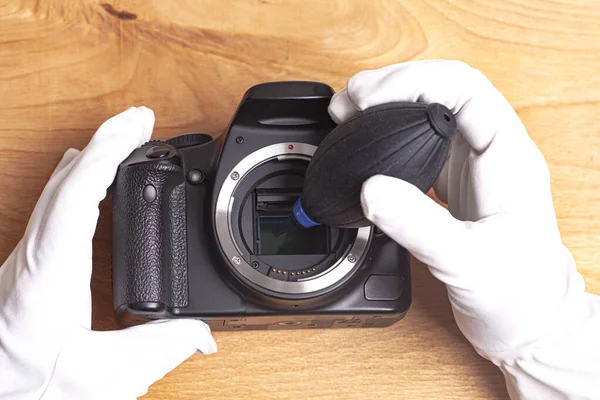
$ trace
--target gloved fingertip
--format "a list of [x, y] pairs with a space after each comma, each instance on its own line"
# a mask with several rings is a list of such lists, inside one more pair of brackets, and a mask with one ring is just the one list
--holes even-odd
[[207, 324], [202, 321], [197, 321], [202, 324], [202, 329], [206, 330], [207, 337], [199, 343], [199, 345], [197, 348], [199, 352], [205, 355], [216, 353], [218, 350], [218, 346], [213, 336], [210, 328]]
[[137, 108], [137, 112], [141, 121], [143, 128], [143, 132], [141, 142], [140, 144], [142, 144], [150, 139], [152, 132], [154, 128], [155, 120], [155, 115], [152, 109], [142, 106]]
[[347, 88], [347, 96], [357, 110], [364, 110], [379, 103], [378, 101], [373, 102], [372, 98], [373, 94], [377, 93], [381, 90], [374, 91], [369, 89], [373, 82], [373, 76], [377, 77], [385, 71], [383, 68], [378, 70], [367, 70], [361, 71], [352, 76], [348, 81]]
[[71, 164], [74, 159], [80, 154], [79, 150], [72, 148], [68, 148], [65, 152], [51, 175], [50, 179], [54, 178], [58, 174]]
[[120, 148], [129, 153], [133, 148], [137, 147], [146, 142], [150, 139], [154, 127], [155, 119], [154, 112], [146, 107], [142, 106], [140, 107], [131, 107], [107, 120], [99, 127], [86, 150], [99, 142], [108, 143], [109, 139], [111, 144], [104, 147]]
[[[379, 216], [383, 213], [385, 214], [387, 208], [389, 208], [389, 199], [393, 197], [390, 192], [390, 188], [398, 184], [399, 180], [385, 175], [375, 175], [363, 183], [361, 194], [361, 204], [366, 218], [375, 223]], [[395, 202], [397, 204], [397, 198]]]
[[347, 120], [353, 116], [357, 112], [356, 108], [350, 99], [348, 95], [347, 88], [343, 88], [343, 89], [336, 93], [335, 93], [330, 102], [328, 109], [329, 114], [335, 123], [339, 124]]
[[74, 148], [70, 148], [65, 151], [65, 152], [62, 159], [64, 160], [68, 159], [71, 160], [75, 157], [80, 153], [80, 150]]
[[155, 116], [153, 110], [149, 108], [144, 106], [136, 107], [136, 111], [139, 116], [143, 118], [151, 121], [154, 122]]
[[183, 346], [190, 346], [199, 352], [206, 355], [217, 352], [217, 344], [213, 337], [209, 326], [203, 321], [196, 319], [175, 319], [173, 320], [159, 320], [150, 322], [145, 325], [160, 325], [159, 330], [163, 332], [163, 336], [166, 335]]

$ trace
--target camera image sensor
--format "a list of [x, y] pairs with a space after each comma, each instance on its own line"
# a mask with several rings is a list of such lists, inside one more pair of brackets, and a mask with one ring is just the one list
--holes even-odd
[[[354, 229], [344, 229], [322, 225], [309, 228], [300, 228], [280, 233], [280, 227], [288, 220], [293, 211], [293, 205], [302, 194], [305, 173], [309, 161], [305, 159], [275, 158], [256, 166], [243, 176], [231, 194], [229, 209], [231, 225], [228, 235], [237, 246], [248, 267], [253, 269], [253, 276], [258, 273], [274, 281], [301, 282], [305, 284], [313, 279], [319, 279], [326, 271], [335, 269], [356, 240], [358, 231]], [[250, 282], [258, 290], [263, 290], [263, 283]]]
[[286, 217], [259, 217], [259, 255], [295, 255], [318, 254], [325, 254], [329, 252], [327, 227], [323, 226], [319, 226], [308, 228], [296, 229], [292, 231], [284, 233], [279, 236], [275, 236], [274, 233], [278, 227], [286, 220]]

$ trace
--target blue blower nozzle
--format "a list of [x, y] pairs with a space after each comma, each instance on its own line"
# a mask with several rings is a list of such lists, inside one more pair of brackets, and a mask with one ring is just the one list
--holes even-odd
[[298, 223], [303, 227], [308, 228], [320, 225], [320, 224], [312, 220], [306, 213], [302, 206], [302, 197], [300, 197], [295, 203], [293, 207], [293, 216], [297, 223]]
[[303, 228], [309, 228], [320, 225], [319, 223], [311, 219], [306, 213], [302, 206], [302, 196], [293, 205], [292, 215], [274, 229], [273, 233], [275, 237], [277, 237], [285, 233], [290, 232], [296, 229]]

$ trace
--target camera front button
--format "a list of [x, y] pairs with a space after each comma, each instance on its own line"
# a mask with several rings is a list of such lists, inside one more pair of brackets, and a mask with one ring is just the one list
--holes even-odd
[[144, 187], [143, 192], [142, 194], [145, 201], [149, 203], [153, 202], [156, 198], [157, 196], [157, 192], [154, 186], [153, 186], [149, 184]]
[[194, 185], [199, 184], [203, 182], [205, 178], [205, 175], [203, 171], [197, 169], [193, 169], [188, 172], [187, 177], [189, 183]]

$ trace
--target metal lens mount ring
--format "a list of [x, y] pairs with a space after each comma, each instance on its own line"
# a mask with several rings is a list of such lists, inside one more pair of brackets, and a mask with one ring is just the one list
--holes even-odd
[[253, 283], [271, 291], [288, 294], [305, 294], [319, 291], [330, 287], [353, 271], [357, 263], [361, 262], [368, 249], [372, 233], [372, 227], [359, 228], [355, 240], [348, 250], [328, 269], [316, 276], [293, 282], [277, 280], [264, 275], [257, 271], [244, 260], [243, 253], [233, 238], [231, 209], [234, 202], [233, 196], [238, 185], [248, 173], [264, 163], [276, 159], [301, 159], [309, 161], [318, 147], [305, 143], [280, 143], [265, 147], [250, 154], [239, 162], [229, 173], [220, 190], [216, 205], [215, 225], [218, 239], [222, 250], [232, 267], [240, 274]]

